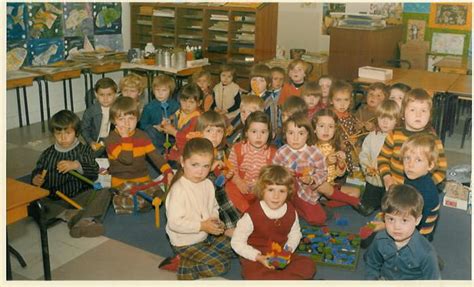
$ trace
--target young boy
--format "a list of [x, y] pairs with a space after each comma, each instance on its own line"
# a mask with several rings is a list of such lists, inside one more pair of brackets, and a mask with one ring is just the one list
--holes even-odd
[[317, 82], [311, 82], [304, 83], [301, 93], [303, 99], [306, 103], [308, 107], [308, 111], [307, 115], [309, 120], [311, 121], [313, 117], [316, 112], [322, 109], [321, 106], [322, 108], [321, 102], [322, 92], [321, 88]]
[[241, 98], [240, 93], [240, 86], [233, 81], [235, 75], [236, 69], [229, 65], [222, 65], [220, 69], [220, 82], [215, 86], [213, 90], [214, 94], [214, 102], [211, 109], [216, 111], [221, 114], [227, 117], [227, 119], [231, 121], [238, 115]]
[[253, 112], [258, 111], [264, 111], [264, 104], [263, 100], [259, 97], [254, 95], [245, 95], [241, 97], [240, 110], [240, 116], [235, 118], [232, 122], [232, 130], [228, 131], [229, 136], [227, 137], [227, 141], [231, 146], [242, 139], [242, 133], [245, 121], [249, 115]]
[[97, 102], [88, 108], [86, 110], [83, 115], [82, 122], [82, 135], [87, 144], [91, 147], [97, 157], [102, 155], [104, 146], [102, 140], [108, 136], [110, 129], [109, 113], [110, 107], [116, 99], [117, 87], [116, 83], [111, 78], [102, 78], [96, 82], [94, 89]]
[[286, 100], [290, 96], [294, 95], [299, 96], [301, 95], [301, 88], [305, 81], [306, 76], [310, 70], [311, 66], [306, 62], [300, 59], [295, 59], [289, 63], [288, 68], [288, 73], [289, 81], [284, 84], [281, 91], [279, 100], [278, 101], [278, 105], [282, 105]]
[[281, 90], [285, 81], [285, 70], [282, 68], [277, 66], [270, 69], [271, 73], [272, 81], [271, 88], [274, 95], [273, 96], [273, 97], [277, 103], [278, 101], [280, 96]]
[[140, 119], [140, 129], [146, 132], [155, 147], [161, 155], [164, 151], [165, 135], [158, 130], [164, 118], [168, 118], [179, 109], [179, 105], [177, 101], [171, 98], [171, 96], [175, 89], [175, 83], [174, 79], [167, 75], [161, 74], [154, 78], [153, 83], [153, 91], [155, 98], [145, 106], [143, 113]]
[[404, 127], [396, 128], [386, 138], [383, 146], [377, 160], [379, 173], [382, 178], [386, 191], [393, 184], [402, 184], [404, 180], [403, 163], [400, 151], [403, 144], [409, 137], [418, 134], [431, 134], [435, 136], [435, 145], [439, 156], [435, 167], [432, 171], [432, 177], [435, 184], [439, 184], [445, 179], [446, 175], [447, 163], [442, 142], [434, 133], [429, 124], [431, 114], [432, 102], [432, 98], [425, 90], [416, 88], [408, 92], [404, 99], [401, 111], [401, 115], [404, 120]]
[[434, 169], [436, 163], [438, 158], [438, 152], [435, 145], [436, 138], [429, 134], [420, 134], [411, 137], [403, 144], [400, 153], [403, 160], [403, 165], [405, 176], [404, 184], [410, 185], [416, 188], [422, 195], [424, 202], [421, 221], [417, 228], [421, 234], [431, 242], [433, 239], [434, 233], [438, 220], [440, 205], [437, 187], [434, 183], [430, 172]]
[[[56, 217], [64, 217], [69, 221], [70, 235], [75, 238], [84, 237], [94, 237], [102, 235], [104, 230], [101, 220], [107, 209], [110, 199], [110, 192], [104, 189], [96, 191], [92, 190], [86, 191], [92, 187], [69, 172], [74, 171], [92, 180], [97, 180], [99, 166], [94, 159], [92, 149], [87, 145], [83, 145], [78, 138], [80, 131], [80, 120], [72, 111], [62, 110], [57, 113], [50, 119], [48, 128], [55, 138], [55, 144], [46, 149], [40, 156], [32, 173], [32, 184], [46, 189], [51, 192], [48, 198], [43, 200], [44, 205], [47, 206], [47, 219], [49, 223], [54, 222]], [[81, 205], [85, 209], [66, 211], [72, 207], [56, 195], [56, 190], [61, 192]]]
[[367, 103], [359, 108], [355, 114], [355, 116], [359, 123], [360, 128], [364, 127], [368, 132], [375, 130], [376, 126], [375, 122], [376, 118], [376, 110], [387, 97], [388, 95], [386, 85], [380, 82], [372, 83], [368, 88], [367, 93]]
[[122, 96], [129, 97], [135, 100], [139, 104], [140, 112], [141, 114], [144, 106], [143, 99], [144, 83], [144, 79], [140, 76], [136, 74], [132, 73], [122, 78], [119, 83], [119, 88]]
[[136, 128], [139, 112], [137, 103], [133, 99], [126, 97], [119, 97], [112, 106], [110, 112], [110, 116], [111, 120], [115, 126], [115, 130], [113, 130], [105, 140], [107, 152], [110, 163], [109, 171], [112, 177], [111, 187], [115, 187], [127, 182], [136, 182], [140, 183], [150, 181], [149, 171], [147, 166], [146, 157], [150, 159], [156, 168], [159, 168], [162, 173], [166, 175], [171, 172], [171, 168], [166, 162], [163, 156], [158, 153], [146, 133]]
[[365, 267], [365, 279], [370, 280], [440, 280], [441, 277], [435, 250], [431, 244], [415, 229], [422, 218], [423, 199], [419, 192], [413, 187], [406, 185], [394, 185], [384, 197], [382, 201], [382, 209], [386, 226], [386, 230], [378, 232], [372, 244], [364, 255]]

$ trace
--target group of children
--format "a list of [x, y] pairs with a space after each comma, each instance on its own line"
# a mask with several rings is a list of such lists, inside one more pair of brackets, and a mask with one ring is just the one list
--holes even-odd
[[[439, 211], [437, 184], [444, 180], [447, 165], [442, 144], [430, 125], [432, 102], [430, 95], [422, 89], [413, 89], [400, 83], [387, 88], [382, 82], [368, 87], [366, 103], [353, 113], [353, 93], [351, 84], [324, 76], [317, 82], [305, 80], [310, 66], [302, 60], [293, 60], [286, 71], [257, 63], [249, 72], [250, 91], [246, 92], [234, 82], [235, 68], [225, 65], [221, 68], [219, 83], [212, 88], [210, 72], [199, 71], [177, 93], [174, 79], [162, 73], [152, 81], [154, 100], [143, 105], [143, 80], [135, 74], [125, 76], [120, 82], [121, 95], [117, 97], [118, 86], [109, 78], [100, 79], [95, 86], [96, 102], [84, 112], [82, 123], [73, 112], [60, 111], [50, 119], [49, 128], [56, 140], [55, 144], [42, 154], [32, 175], [33, 184], [51, 190], [52, 196], [47, 200], [54, 204], [58, 202], [53, 193], [59, 190], [84, 204], [84, 209], [74, 212], [67, 210], [61, 216], [70, 223], [72, 237], [101, 235], [104, 230], [101, 221], [112, 195], [102, 190], [83, 193], [87, 186], [70, 172], [74, 171], [92, 180], [97, 179], [98, 167], [94, 157], [107, 156], [110, 162], [111, 185], [116, 188], [127, 182], [142, 183], [150, 181], [147, 159], [169, 180], [169, 191], [166, 199], [167, 231], [175, 255], [161, 264], [164, 269], [176, 269], [178, 279], [195, 279], [222, 275], [230, 269], [230, 258], [239, 255], [244, 279], [312, 279], [317, 268], [310, 259], [293, 254], [301, 238], [299, 218], [304, 219], [308, 224], [322, 226], [326, 224], [328, 208], [349, 205], [365, 217], [379, 209], [384, 213], [384, 222], [376, 222], [376, 234], [365, 256], [367, 279], [439, 279], [435, 253], [429, 242], [433, 238]], [[277, 243], [292, 254], [290, 263], [282, 271], [269, 264], [272, 243]], [[365, 190], [346, 182], [347, 177], [361, 177], [365, 177]], [[387, 252], [407, 255], [389, 257]], [[400, 267], [398, 272], [393, 272], [393, 266]], [[405, 250], [414, 244], [417, 249]], [[81, 134], [86, 144], [78, 140]]]

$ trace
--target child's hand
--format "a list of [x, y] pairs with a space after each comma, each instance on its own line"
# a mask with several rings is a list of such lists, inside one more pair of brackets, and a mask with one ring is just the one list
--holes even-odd
[[225, 173], [225, 178], [227, 179], [231, 179], [232, 178], [234, 174], [233, 171], [229, 170], [229, 171]]
[[176, 136], [177, 131], [175, 127], [168, 121], [170, 120], [163, 120], [161, 124], [160, 131], [171, 135]]
[[337, 153], [333, 153], [327, 156], [327, 161], [328, 165], [332, 165], [336, 163], [337, 161]]
[[375, 130], [375, 124], [370, 121], [366, 121], [368, 122], [365, 122], [364, 126], [366, 130], [370, 132], [371, 131]]
[[385, 229], [385, 223], [382, 221], [370, 221], [369, 223], [373, 225], [374, 225], [374, 227], [373, 231], [376, 232], [380, 231], [381, 230]]
[[234, 181], [234, 182], [239, 190], [242, 194], [248, 194], [249, 192], [247, 184], [242, 180], [236, 180], [238, 181]]
[[388, 191], [391, 185], [395, 184], [395, 182], [392, 177], [391, 175], [385, 175], [383, 178], [384, 185], [386, 190]]
[[300, 179], [303, 184], [308, 185], [312, 184], [314, 182], [313, 178], [309, 175], [304, 175], [306, 176], [301, 176]]
[[93, 151], [96, 151], [102, 148], [103, 146], [102, 142], [96, 142], [94, 141], [90, 143], [90, 146]]
[[269, 257], [271, 256], [258, 254], [256, 258], [256, 261], [259, 262], [267, 268], [270, 269], [275, 269], [275, 267], [270, 265], [269, 262]]
[[338, 161], [345, 161], [346, 159], [346, 155], [344, 151], [340, 151], [336, 152], [336, 157]]
[[225, 165], [223, 161], [221, 160], [215, 160], [212, 166], [211, 170], [213, 170], [217, 168], [220, 170], [221, 170], [226, 167], [225, 166]]
[[37, 186], [39, 187], [43, 185], [45, 181], [45, 175], [44, 177], [42, 173], [38, 173], [40, 174], [35, 175], [32, 180], [33, 185]]
[[206, 220], [201, 222], [201, 226], [200, 231], [203, 231], [207, 233], [215, 235], [219, 235], [223, 233], [224, 231], [224, 225], [219, 219], [215, 218], [210, 218]]
[[64, 174], [72, 170], [76, 170], [80, 168], [80, 163], [77, 161], [71, 161], [63, 160], [57, 163], [57, 171]]
[[161, 129], [161, 125], [159, 124], [155, 125], [153, 125], [153, 129], [154, 128], [158, 131], [163, 131]]

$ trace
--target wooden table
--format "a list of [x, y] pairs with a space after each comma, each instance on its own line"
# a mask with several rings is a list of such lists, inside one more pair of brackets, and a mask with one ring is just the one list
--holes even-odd
[[[28, 216], [28, 210], [27, 208], [29, 204], [34, 203], [39, 199], [46, 197], [50, 193], [47, 190], [21, 182], [11, 178], [7, 178], [6, 187], [7, 185], [6, 196], [7, 220], [7, 225], [14, 223]], [[48, 241], [47, 229], [41, 217], [38, 223], [40, 229], [44, 274], [45, 280], [51, 280], [51, 276]], [[7, 279], [12, 280], [10, 259], [10, 255], [7, 253]]]
[[467, 58], [457, 57], [449, 57], [449, 56], [444, 58], [438, 62], [434, 64], [435, 69], [441, 72], [451, 73], [455, 73], [465, 75], [467, 74], [469, 68], [468, 65], [468, 60]]
[[459, 95], [459, 99], [465, 100], [472, 101], [472, 76], [470, 75], [460, 75], [456, 80], [447, 90], [448, 93], [455, 94]]
[[[33, 85], [33, 81], [40, 75], [36, 73], [29, 72], [19, 70], [15, 71], [7, 71], [7, 89], [16, 89], [17, 103], [18, 112], [19, 120], [19, 126], [22, 127], [23, 125], [21, 103], [20, 88], [22, 89], [26, 121], [26, 125], [30, 125], [29, 117], [27, 96], [26, 87]], [[43, 104], [42, 93], [41, 88], [39, 95], [40, 99], [41, 121], [44, 122]]]

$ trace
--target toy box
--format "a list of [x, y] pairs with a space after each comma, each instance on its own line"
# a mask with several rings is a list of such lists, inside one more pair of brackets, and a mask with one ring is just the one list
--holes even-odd
[[469, 199], [471, 195], [469, 188], [461, 184], [456, 182], [448, 181], [445, 186], [445, 193], [443, 201], [443, 205], [446, 206], [464, 210], [467, 210], [468, 208]]
[[382, 81], [387, 81], [392, 79], [393, 77], [393, 70], [389, 69], [380, 68], [368, 66], [363, 66], [365, 67], [359, 67], [358, 74], [359, 77], [362, 78], [372, 79]]
[[359, 235], [341, 231], [334, 231], [326, 227], [302, 226], [302, 238], [297, 250], [298, 254], [309, 257], [319, 264], [344, 268], [353, 271], [356, 269], [360, 251], [360, 245], [361, 239]]

